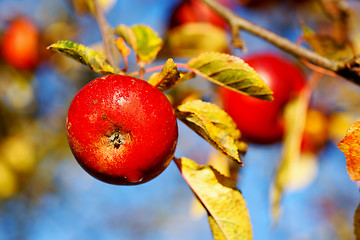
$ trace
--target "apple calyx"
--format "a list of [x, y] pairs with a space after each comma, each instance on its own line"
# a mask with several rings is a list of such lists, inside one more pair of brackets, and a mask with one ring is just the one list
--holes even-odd
[[111, 145], [115, 147], [117, 149], [125, 142], [127, 141], [129, 137], [128, 138], [127, 134], [123, 134], [118, 130], [120, 129], [116, 129], [108, 138]]

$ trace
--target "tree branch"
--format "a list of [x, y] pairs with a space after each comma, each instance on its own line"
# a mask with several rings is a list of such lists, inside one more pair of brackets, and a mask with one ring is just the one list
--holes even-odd
[[360, 85], [360, 77], [358, 68], [360, 63], [360, 56], [355, 57], [349, 61], [343, 62], [335, 61], [324, 57], [312, 51], [297, 45], [289, 40], [274, 33], [255, 24], [250, 22], [239, 16], [215, 0], [201, 0], [216, 12], [227, 21], [233, 27], [246, 31], [267, 41], [282, 50], [292, 55], [297, 58], [308, 61], [313, 64], [336, 73], [341, 76], [354, 83]]
[[95, 12], [95, 17], [98, 23], [103, 41], [106, 58], [111, 66], [113, 67], [116, 72], [121, 72], [121, 71], [118, 66], [116, 59], [114, 55], [115, 41], [113, 36], [111, 27], [109, 26], [108, 22], [107, 22], [98, 0], [93, 0]]

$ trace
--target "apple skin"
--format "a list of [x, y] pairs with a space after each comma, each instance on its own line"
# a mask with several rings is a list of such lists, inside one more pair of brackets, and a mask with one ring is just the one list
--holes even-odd
[[302, 90], [306, 83], [305, 77], [302, 71], [298, 68], [296, 64], [285, 57], [276, 53], [266, 52], [248, 56], [243, 59], [254, 69], [273, 92], [274, 101], [267, 101], [244, 95], [222, 87], [218, 88], [219, 95], [223, 105], [224, 110], [233, 118], [242, 134], [243, 138], [248, 141], [259, 144], [270, 144], [278, 142], [282, 140], [284, 133], [284, 117], [283, 115], [286, 104]]
[[39, 31], [37, 25], [30, 19], [25, 17], [21, 17], [12, 21], [5, 30], [2, 37], [1, 42], [0, 49], [2, 57], [8, 64], [20, 70], [24, 70], [29, 71], [35, 68], [38, 63], [39, 59]]
[[120, 185], [135, 185], [144, 183], [154, 178], [164, 171], [171, 161], [175, 151], [178, 137], [178, 129], [176, 119], [172, 105], [161, 91], [143, 80], [121, 75], [109, 75], [95, 79], [84, 86], [76, 95], [70, 105], [66, 122], [68, 141], [73, 154], [78, 162], [90, 175], [104, 182]]
[[[202, 2], [197, 0], [184, 0], [177, 6], [176, 6], [170, 17], [170, 24], [169, 29], [188, 23], [201, 22], [206, 22], [218, 27], [222, 29], [226, 29], [227, 23], [226, 21], [206, 5]], [[230, 4], [224, 0], [218, 1], [228, 6]]]

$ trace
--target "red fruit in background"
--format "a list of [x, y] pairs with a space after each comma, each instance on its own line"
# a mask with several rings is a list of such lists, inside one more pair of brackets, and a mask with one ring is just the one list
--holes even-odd
[[[211, 24], [220, 28], [225, 29], [227, 25], [226, 21], [211, 9], [207, 5], [200, 1], [196, 0], [183, 0], [175, 9], [172, 14], [170, 18], [170, 29], [187, 23], [202, 22], [211, 23]], [[230, 4], [223, 0], [221, 1], [221, 3]]]
[[249, 56], [243, 60], [252, 66], [273, 92], [274, 101], [267, 101], [244, 95], [225, 88], [219, 88], [219, 92], [223, 105], [224, 109], [234, 120], [237, 124], [242, 134], [243, 138], [251, 142], [262, 144], [268, 144], [277, 142], [282, 140], [284, 129], [284, 125], [283, 112], [286, 105], [305, 85], [306, 80], [302, 71], [298, 68], [296, 64], [283, 56], [275, 53], [262, 53]]
[[83, 87], [74, 98], [69, 108], [67, 120], [67, 135], [72, 152], [80, 165], [91, 175], [98, 179], [111, 184], [128, 185], [134, 185], [146, 182], [154, 178], [164, 171], [171, 161], [174, 154], [177, 142], [178, 132], [177, 123], [172, 106], [164, 94], [159, 90], [141, 79], [118, 75], [108, 75], [94, 80]]
[[22, 17], [12, 21], [5, 30], [2, 37], [1, 42], [1, 54], [4, 61], [16, 68], [22, 70], [32, 70], [36, 66], [38, 62], [39, 40], [39, 35], [38, 28], [34, 22], [28, 18]]

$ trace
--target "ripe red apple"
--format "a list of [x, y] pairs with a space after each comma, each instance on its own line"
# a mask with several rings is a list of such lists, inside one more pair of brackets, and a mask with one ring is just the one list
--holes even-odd
[[16, 68], [22, 70], [31, 70], [37, 65], [39, 56], [38, 57], [39, 45], [39, 35], [38, 28], [34, 22], [30, 18], [21, 17], [12, 21], [5, 30], [2, 37], [0, 49], [2, 57], [4, 61]]
[[[222, 29], [225, 29], [227, 25], [226, 21], [211, 9], [207, 5], [200, 1], [196, 0], [184, 0], [177, 6], [176, 6], [170, 18], [170, 24], [169, 28], [171, 29], [178, 26], [188, 23], [200, 22], [204, 22], [209, 23]], [[229, 2], [225, 0], [220, 0], [219, 2], [229, 6]]]
[[94, 80], [83, 87], [75, 96], [69, 108], [67, 119], [67, 132], [69, 144], [73, 154], [80, 165], [91, 175], [98, 179], [108, 183], [122, 185], [134, 185], [146, 182], [154, 178], [164, 171], [171, 161], [175, 151], [178, 135], [177, 121], [172, 106], [164, 94], [159, 90], [143, 80], [121, 75], [108, 75]]
[[237, 124], [244, 138], [249, 141], [260, 144], [268, 144], [277, 142], [283, 139], [284, 127], [284, 118], [283, 114], [284, 108], [289, 101], [300, 92], [305, 85], [305, 76], [295, 63], [281, 55], [276, 53], [262, 53], [249, 56], [243, 60], [252, 66], [273, 92], [274, 101], [267, 101], [244, 95], [225, 88], [219, 88], [219, 93], [224, 109], [234, 120]]

